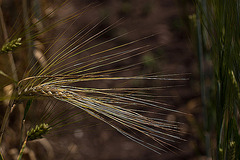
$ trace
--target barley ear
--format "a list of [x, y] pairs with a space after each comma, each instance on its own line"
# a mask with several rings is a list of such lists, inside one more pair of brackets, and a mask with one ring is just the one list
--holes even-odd
[[27, 137], [28, 141], [34, 140], [37, 139], [43, 138], [43, 136], [49, 132], [50, 129], [51, 131], [51, 128], [48, 124], [44, 123], [43, 123], [39, 125], [34, 126], [36, 127], [34, 128], [33, 128], [29, 131], [27, 133]]
[[228, 154], [227, 158], [228, 157], [227, 159], [230, 160], [235, 160], [236, 159], [235, 154], [236, 156], [236, 145], [235, 141], [231, 141], [230, 143], [229, 141], [228, 151], [227, 155]]
[[3, 53], [9, 53], [7, 52], [12, 51], [23, 44], [21, 42], [22, 38], [17, 38], [15, 39], [14, 39], [11, 41], [7, 43], [2, 46], [1, 51]]

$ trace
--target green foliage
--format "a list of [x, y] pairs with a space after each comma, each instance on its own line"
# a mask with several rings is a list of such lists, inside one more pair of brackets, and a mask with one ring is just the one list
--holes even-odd
[[0, 160], [4, 160], [2, 154], [0, 152]]
[[28, 112], [32, 103], [33, 100], [31, 99], [32, 100], [28, 100], [24, 111], [24, 115], [23, 120], [25, 120]]
[[239, 159], [240, 156], [236, 149], [239, 148], [240, 144], [238, 131], [239, 129], [237, 122], [239, 120], [240, 100], [239, 93], [240, 80], [240, 76], [239, 72], [240, 68], [239, 64], [240, 62], [240, 34], [239, 27], [240, 29], [239, 18], [240, 15], [239, 10], [240, 8], [239, 1], [233, 0], [226, 1], [222, 0], [210, 0], [208, 1], [202, 1], [197, 4], [197, 8], [200, 12], [200, 17], [202, 29], [202, 33], [198, 32], [198, 37], [203, 37], [203, 41], [205, 45], [204, 50], [210, 54], [213, 63], [215, 79], [215, 99], [207, 99], [212, 102], [212, 104], [216, 103], [216, 106], [211, 106], [215, 108], [216, 116], [217, 147], [216, 152], [217, 157], [222, 160], [227, 159]]

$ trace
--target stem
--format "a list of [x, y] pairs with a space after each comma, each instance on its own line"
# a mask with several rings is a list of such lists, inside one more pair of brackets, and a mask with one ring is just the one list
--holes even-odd
[[26, 135], [26, 137], [23, 144], [22, 144], [20, 152], [17, 158], [17, 160], [21, 160], [22, 158], [23, 153], [26, 146], [27, 140], [28, 137]]
[[[204, 66], [203, 46], [202, 41], [203, 41], [202, 36], [202, 30], [200, 20], [200, 11], [198, 7], [196, 12], [197, 28], [197, 33], [198, 51], [199, 68], [200, 76], [201, 96], [201, 100], [203, 108], [203, 114], [202, 112], [204, 119], [204, 131], [205, 139], [206, 153], [207, 157], [211, 157], [211, 156], [210, 137], [208, 129], [209, 129], [208, 124], [208, 116], [206, 102], [206, 98], [205, 83]], [[204, 1], [201, 3], [199, 0], [199, 5], [202, 5], [205, 9], [204, 5]]]
[[[18, 80], [16, 69], [15, 63], [13, 58], [12, 51], [9, 51], [8, 53], [8, 57], [9, 59], [12, 72], [13, 79], [17, 82]], [[0, 17], [1, 27], [2, 29], [5, 42], [9, 42], [8, 37], [8, 35], [6, 27], [4, 20], [3, 14], [1, 6], [0, 7]]]
[[23, 0], [22, 2], [23, 14], [24, 27], [26, 31], [25, 36], [28, 41], [27, 44], [28, 48], [27, 46], [28, 50], [28, 59], [30, 63], [30, 66], [33, 66], [36, 62], [34, 57], [33, 56], [33, 45], [34, 47], [32, 40], [30, 40], [31, 38], [30, 31], [27, 29], [30, 28], [30, 25], [28, 21], [29, 17], [28, 19], [28, 7], [27, 2], [28, 2], [27, 0]]
[[9, 116], [10, 115], [12, 106], [8, 106], [5, 112], [5, 113], [2, 124], [0, 132], [0, 146], [1, 144], [3, 135], [5, 128], [6, 128]]
[[[0, 145], [1, 145], [3, 134], [7, 125], [10, 113], [14, 103], [12, 102], [14, 101], [10, 100], [6, 110], [5, 113], [1, 127], [0, 132]], [[13, 79], [17, 82], [18, 80], [16, 69], [15, 63], [13, 57], [11, 50], [9, 53], [8, 51], [8, 56], [10, 64], [10, 65], [12, 72]], [[3, 33], [4, 39], [7, 43], [9, 41], [8, 39], [8, 35], [6, 27], [4, 20], [3, 14], [1, 6], [1, 3], [0, 5], [0, 18], [1, 26]], [[14, 89], [13, 93], [11, 97], [12, 97], [16, 94], [16, 90]], [[14, 83], [15, 89], [17, 84], [15, 84]]]

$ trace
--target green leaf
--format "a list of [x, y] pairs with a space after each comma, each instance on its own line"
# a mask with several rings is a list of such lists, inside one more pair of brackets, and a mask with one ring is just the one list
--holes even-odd
[[16, 83], [16, 81], [11, 77], [5, 73], [1, 70], [0, 71], [0, 75], [1, 75], [7, 78], [13, 82]]
[[33, 100], [31, 99], [32, 100], [28, 100], [24, 111], [24, 115], [23, 120], [25, 120], [27, 113], [28, 112]]
[[0, 160], [4, 160], [2, 154], [0, 152]]

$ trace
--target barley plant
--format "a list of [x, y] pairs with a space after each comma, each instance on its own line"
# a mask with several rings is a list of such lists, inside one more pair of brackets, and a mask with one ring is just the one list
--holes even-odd
[[[240, 3], [238, 0], [231, 0], [227, 1], [221, 0], [202, 0], [200, 1], [196, 1], [197, 7], [198, 49], [200, 57], [202, 84], [202, 95], [205, 102], [203, 102], [205, 105], [204, 110], [205, 124], [206, 152], [210, 158], [222, 160], [239, 159], [240, 155], [239, 116], [239, 87], [240, 83], [239, 81], [240, 41], [240, 32], [239, 30], [240, 26], [239, 21], [240, 11], [239, 13]], [[208, 58], [211, 59], [213, 66], [213, 70], [214, 88], [209, 89], [205, 87], [204, 65]], [[212, 96], [206, 97], [206, 95], [211, 95], [210, 90], [212, 91]]]
[[[156, 48], [148, 44], [137, 46], [138, 42], [143, 42], [155, 35], [151, 35], [131, 41], [112, 47], [109, 43], [113, 41], [121, 41], [123, 37], [132, 33], [124, 33], [108, 39], [103, 36], [121, 24], [121, 20], [108, 26], [104, 26], [102, 30], [98, 31], [97, 28], [104, 23], [105, 18], [99, 19], [92, 18], [92, 22], [86, 25], [74, 33], [70, 38], [64, 39], [64, 37], [71, 29], [71, 27], [81, 20], [81, 16], [98, 5], [94, 4], [90, 5], [55, 22], [51, 22], [51, 18], [57, 10], [68, 8], [68, 1], [63, 2], [58, 6], [43, 14], [39, 1], [32, 1], [22, 0], [22, 8], [11, 29], [7, 26], [4, 17], [4, 12], [0, 9], [1, 30], [3, 39], [0, 56], [9, 60], [8, 64], [4, 65], [7, 70], [2, 69], [0, 73], [4, 83], [5, 90], [8, 86], [10, 91], [3, 94], [1, 100], [6, 105], [5, 114], [1, 122], [0, 139], [1, 150], [2, 154], [0, 159], [4, 159], [6, 152], [4, 139], [9, 122], [9, 118], [11, 114], [20, 119], [19, 135], [16, 140], [20, 144], [17, 156], [18, 160], [22, 159], [23, 154], [26, 147], [32, 141], [40, 139], [52, 133], [58, 129], [62, 129], [69, 125], [76, 123], [81, 119], [84, 112], [107, 124], [120, 133], [129, 139], [159, 154], [169, 151], [173, 152], [180, 149], [174, 145], [185, 140], [181, 136], [181, 123], [165, 119], [163, 115], [172, 112], [178, 114], [185, 114], [164, 103], [154, 100], [161, 96], [151, 95], [151, 91], [162, 90], [173, 86], [159, 86], [160, 83], [167, 84], [172, 81], [175, 84], [180, 81], [186, 80], [184, 74], [164, 75], [157, 73], [141, 74], [141, 73], [125, 76], [122, 73], [131, 71], [142, 65], [144, 62], [137, 62], [133, 64], [119, 65], [130, 59], [137, 59], [142, 55]], [[238, 75], [234, 68], [225, 72], [228, 76], [229, 80], [233, 87], [237, 86]], [[228, 135], [233, 139], [219, 143], [219, 149], [223, 146], [228, 145], [237, 146], [237, 142], [234, 138], [234, 132]], [[234, 116], [230, 117], [229, 114], [237, 108], [233, 107], [221, 119], [230, 120], [233, 127], [235, 124]], [[64, 31], [52, 38], [51, 31], [59, 27], [65, 27]], [[39, 111], [42, 111], [37, 115], [41, 115], [37, 122], [31, 124], [31, 118], [27, 119]], [[108, 87], [104, 85], [113, 81], [119, 85], [116, 87]], [[146, 83], [151, 84], [146, 87], [137, 87], [137, 83], [139, 84]], [[98, 43], [93, 42], [102, 37], [106, 39], [105, 41]], [[63, 102], [64, 108], [58, 107], [57, 102]], [[16, 63], [20, 63], [25, 69], [16, 66]], [[219, 28], [219, 32], [223, 32], [223, 28]], [[45, 51], [39, 51], [46, 46]], [[53, 48], [58, 48], [52, 53]], [[40, 101], [41, 105], [35, 103]], [[44, 37], [47, 41], [43, 42]], [[130, 84], [136, 84], [131, 87]], [[15, 63], [14, 59], [18, 59]], [[159, 113], [154, 111], [159, 110]], [[78, 118], [78, 120], [72, 118]]]

